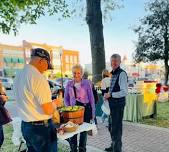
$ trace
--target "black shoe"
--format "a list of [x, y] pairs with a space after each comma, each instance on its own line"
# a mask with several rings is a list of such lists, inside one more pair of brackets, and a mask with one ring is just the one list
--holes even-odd
[[109, 152], [113, 152], [113, 150], [112, 146], [108, 148], [105, 148], [105, 151]]
[[27, 152], [27, 149], [23, 149], [25, 150], [19, 151], [22, 152]]

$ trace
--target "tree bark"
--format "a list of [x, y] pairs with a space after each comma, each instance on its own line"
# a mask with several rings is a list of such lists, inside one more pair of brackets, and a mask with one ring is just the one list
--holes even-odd
[[91, 48], [92, 62], [92, 66], [93, 80], [95, 83], [101, 80], [101, 74], [103, 69], [105, 69], [105, 54], [104, 43], [103, 28], [102, 19], [101, 4], [101, 0], [86, 0], [87, 6], [86, 19], [87, 25], [88, 23], [90, 38]]
[[165, 85], [168, 85], [168, 79], [169, 71], [169, 67], [168, 64], [167, 66], [165, 62]]
[[169, 48], [169, 43], [168, 32], [168, 28], [169, 27], [165, 26], [164, 41], [164, 57], [165, 71], [165, 84], [166, 86], [168, 82], [169, 68], [168, 62], [169, 56], [169, 52], [168, 54]]

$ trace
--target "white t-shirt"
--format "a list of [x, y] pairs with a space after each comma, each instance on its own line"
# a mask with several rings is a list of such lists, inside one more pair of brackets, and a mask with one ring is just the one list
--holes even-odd
[[104, 77], [106, 78], [102, 79], [101, 84], [101, 89], [103, 90], [107, 90], [105, 89], [110, 87], [111, 79], [110, 77]]
[[81, 86], [81, 82], [77, 83], [74, 84], [75, 88], [79, 89]]
[[41, 107], [41, 105], [49, 102], [52, 102], [51, 97], [51, 93], [50, 88], [48, 82], [44, 76], [34, 67], [31, 65], [27, 64], [23, 69], [16, 77], [14, 83], [14, 92], [16, 103], [17, 110], [20, 118], [25, 122], [38, 121], [50, 119], [51, 117], [50, 115], [46, 115]]

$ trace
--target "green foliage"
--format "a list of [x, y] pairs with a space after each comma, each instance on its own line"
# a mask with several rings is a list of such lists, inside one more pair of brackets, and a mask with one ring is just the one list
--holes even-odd
[[102, 12], [103, 16], [103, 20], [106, 21], [111, 21], [112, 19], [112, 11], [116, 9], [122, 8], [123, 7], [122, 4], [119, 3], [123, 1], [124, 0], [101, 0]]
[[[57, 18], [60, 20], [62, 18], [66, 18], [71, 16], [82, 17], [85, 19], [86, 11], [86, 1], [84, 0], [72, 0], [71, 2], [68, 0], [17, 0], [1, 0], [0, 3], [0, 32], [5, 34], [9, 34], [12, 32], [16, 35], [20, 26], [21, 25], [25, 23], [28, 24], [36, 24], [38, 19], [43, 16], [47, 15], [51, 16], [57, 14]], [[105, 20], [111, 20], [111, 11], [121, 6], [116, 2], [120, 0], [101, 0], [102, 4], [103, 18]]]
[[169, 34], [169, 1], [167, 0], [154, 0], [147, 4], [147, 8], [148, 15], [141, 19], [140, 22], [141, 22], [140, 26], [134, 29], [134, 30], [138, 35], [138, 41], [136, 45], [136, 49], [134, 55], [136, 62], [145, 61], [145, 62], [148, 61], [162, 60], [166, 57], [166, 53], [165, 50], [167, 50], [167, 55], [169, 50], [168, 48], [169, 38], [168, 40]]
[[[118, 8], [120, 8], [123, 6], [118, 2], [122, 2], [124, 0], [100, 0], [101, 2], [101, 7], [103, 16], [103, 20], [106, 21], [111, 21], [112, 19], [112, 11]], [[74, 17], [82, 17], [85, 21], [86, 15], [86, 0], [72, 0], [72, 2], [69, 6], [70, 9], [68, 10], [71, 10], [71, 15]]]
[[69, 17], [70, 15], [68, 8], [68, 6], [64, 0], [21, 0], [1, 0], [0, 3], [0, 32], [5, 33], [3, 34], [8, 34], [12, 31], [16, 34], [20, 25], [25, 23], [28, 24], [36, 24], [37, 20], [42, 16], [47, 15], [51, 15], [58, 14], [58, 17]]

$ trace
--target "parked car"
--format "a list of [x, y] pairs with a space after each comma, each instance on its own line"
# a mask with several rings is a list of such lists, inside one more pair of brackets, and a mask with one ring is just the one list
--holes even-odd
[[61, 78], [56, 79], [56, 82], [60, 84], [62, 87], [62, 79], [63, 79], [63, 88], [65, 88], [69, 80], [70, 81], [72, 79], [65, 77], [67, 78]]
[[11, 89], [12, 91], [13, 87], [13, 79], [11, 78], [0, 77], [0, 80], [5, 88], [6, 89]]
[[58, 94], [59, 90], [61, 90], [61, 85], [58, 83], [52, 80], [48, 80], [49, 85], [51, 90], [52, 95], [52, 99], [56, 99]]

